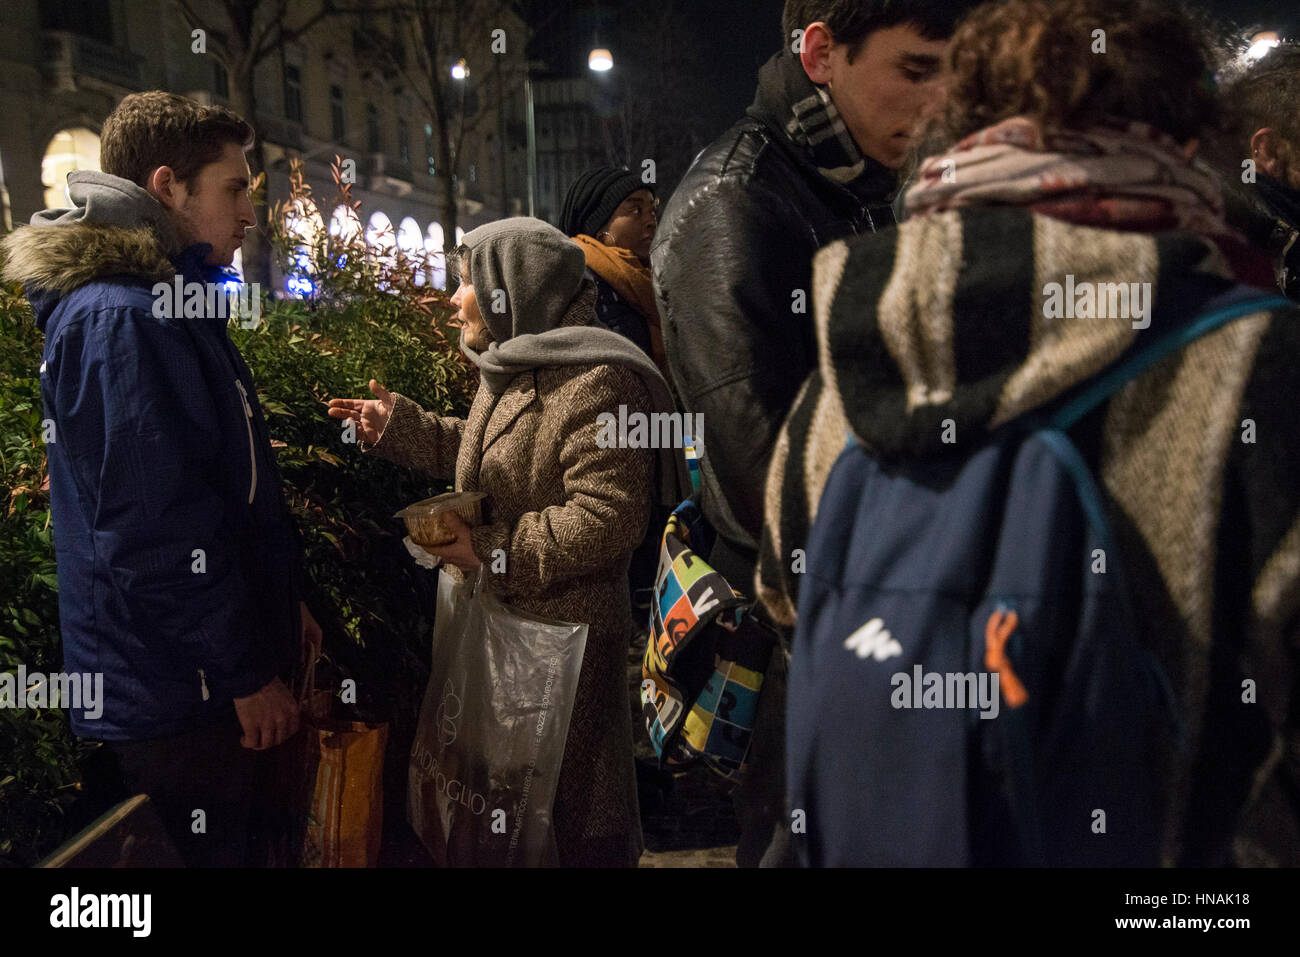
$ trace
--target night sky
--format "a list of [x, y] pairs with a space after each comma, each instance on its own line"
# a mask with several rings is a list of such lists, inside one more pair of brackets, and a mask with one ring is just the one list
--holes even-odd
[[[701, 90], [697, 108], [714, 136], [739, 118], [753, 99], [757, 70], [777, 49], [783, 0], [688, 0], [683, 6], [694, 27], [702, 33], [709, 54], [693, 78]], [[604, 31], [605, 36], [633, 33], [650, 0], [560, 0], [540, 6], [547, 24], [543, 29], [553, 41], [548, 59], [559, 60], [559, 51], [572, 51], [572, 60], [556, 72], [580, 75], [585, 69], [585, 53]], [[1192, 4], [1246, 27], [1300, 31], [1300, 0], [1191, 0]]]
[[759, 67], [778, 49], [784, 0], [697, 0], [693, 6], [702, 28], [713, 38], [709, 46], [715, 53], [715, 58], [701, 67], [701, 88], [711, 91], [712, 108], [709, 112], [719, 133], [738, 118], [753, 100]]
[[[784, 0], [678, 0], [690, 28], [699, 32], [707, 55], [695, 66], [691, 79], [700, 89], [697, 107], [710, 128], [719, 133], [738, 119], [753, 100], [758, 68], [778, 49]], [[532, 20], [536, 35], [530, 54], [549, 63], [557, 75], [584, 75], [586, 51], [598, 44], [612, 47], [617, 72], [619, 59], [618, 40], [622, 37], [640, 38], [639, 26], [645, 19], [646, 4], [660, 0], [563, 0], [536, 4]]]

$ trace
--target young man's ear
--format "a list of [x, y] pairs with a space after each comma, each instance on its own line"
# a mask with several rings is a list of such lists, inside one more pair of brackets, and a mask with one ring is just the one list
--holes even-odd
[[1262, 128], [1253, 135], [1250, 142], [1251, 156], [1257, 169], [1269, 176], [1279, 179], [1283, 166], [1282, 149], [1283, 145], [1280, 137], [1273, 128]]
[[808, 26], [804, 32], [800, 55], [801, 62], [806, 73], [815, 84], [824, 85], [831, 80], [830, 54], [833, 43], [832, 35], [824, 22], [818, 21]]
[[171, 167], [167, 166], [160, 166], [148, 177], [146, 189], [160, 204], [169, 209], [179, 208], [184, 197], [183, 187], [177, 179]]

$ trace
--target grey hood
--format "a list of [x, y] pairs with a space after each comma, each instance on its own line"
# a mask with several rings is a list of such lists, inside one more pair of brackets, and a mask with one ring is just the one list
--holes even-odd
[[143, 188], [124, 178], [97, 171], [74, 171], [67, 176], [68, 192], [74, 204], [72, 208], [50, 209], [35, 213], [29, 222], [33, 226], [65, 226], [84, 223], [130, 228], [148, 225], [156, 231], [167, 252], [173, 255], [180, 251], [178, 238], [162, 206]]
[[487, 224], [468, 233], [462, 242], [470, 249], [469, 270], [484, 321], [495, 340], [500, 344], [520, 335], [542, 333], [560, 327], [570, 305], [581, 291], [586, 269], [585, 256], [580, 248], [557, 229], [540, 220], [527, 217], [514, 217]]

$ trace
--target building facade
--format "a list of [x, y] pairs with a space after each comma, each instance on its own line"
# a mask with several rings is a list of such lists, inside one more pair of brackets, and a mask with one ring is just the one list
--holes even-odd
[[[107, 114], [130, 92], [161, 88], [209, 104], [230, 105], [230, 80], [219, 56], [222, 0], [191, 0], [189, 6], [214, 27], [197, 38], [174, 0], [5, 0], [0, 11], [0, 199], [7, 195], [9, 220], [16, 226], [44, 207], [67, 205], [65, 175], [74, 169], [98, 169], [98, 137]], [[382, 246], [385, 229], [403, 249], [442, 250], [445, 236], [435, 128], [410, 72], [395, 67], [414, 61], [399, 21], [359, 24], [353, 15], [332, 15], [263, 57], [254, 70], [255, 124], [264, 138], [268, 204], [288, 197], [290, 159], [300, 158], [317, 207], [310, 215], [340, 226], [347, 215], [331, 201], [336, 194], [330, 167], [336, 156], [351, 161], [356, 174], [351, 197], [361, 202], [362, 227]], [[526, 108], [523, 79], [528, 32], [524, 22], [498, 8], [490, 22], [461, 33], [465, 43], [460, 79], [446, 78], [449, 121], [461, 143], [455, 185], [459, 235], [487, 221], [527, 212]], [[313, 3], [294, 3], [289, 26], [302, 22], [316, 9]], [[378, 57], [372, 48], [377, 37], [390, 46]]]

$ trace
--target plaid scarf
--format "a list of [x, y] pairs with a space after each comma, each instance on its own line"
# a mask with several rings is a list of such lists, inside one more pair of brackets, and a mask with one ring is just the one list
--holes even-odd
[[1029, 117], [1014, 117], [969, 136], [947, 152], [927, 159], [920, 168], [918, 183], [906, 192], [905, 203], [909, 216], [979, 205], [1016, 205], [1078, 225], [1146, 232], [1186, 230], [1206, 236], [1242, 241], [1225, 223], [1222, 192], [1212, 173], [1200, 163], [1186, 158], [1175, 141], [1148, 124], [1119, 122], [1082, 131], [1046, 129]]
[[891, 202], [898, 187], [897, 174], [863, 153], [850, 134], [829, 93], [810, 80], [798, 58], [779, 52], [760, 69], [757, 97], [749, 112], [780, 130], [826, 180], [848, 189], [866, 205]]
[[822, 176], [836, 183], [845, 184], [857, 179], [865, 171], [865, 158], [850, 135], [828, 92], [823, 87], [815, 87], [813, 94], [793, 104], [793, 116], [786, 126], [786, 132], [794, 143], [808, 150]]

